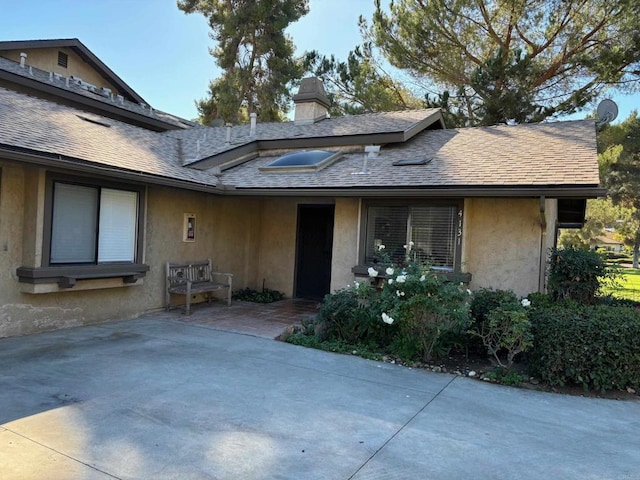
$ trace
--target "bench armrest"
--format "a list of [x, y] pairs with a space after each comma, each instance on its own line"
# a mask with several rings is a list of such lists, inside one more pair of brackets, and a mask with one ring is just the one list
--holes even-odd
[[211, 272], [211, 278], [213, 279], [214, 276], [227, 276], [229, 279], [230, 280], [232, 279], [233, 275], [232, 273], [216, 272]]

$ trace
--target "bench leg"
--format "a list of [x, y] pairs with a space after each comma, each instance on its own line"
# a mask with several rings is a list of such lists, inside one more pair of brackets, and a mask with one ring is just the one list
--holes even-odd
[[191, 286], [188, 282], [186, 292], [186, 312], [185, 312], [187, 316], [190, 315], [190, 311], [191, 293]]

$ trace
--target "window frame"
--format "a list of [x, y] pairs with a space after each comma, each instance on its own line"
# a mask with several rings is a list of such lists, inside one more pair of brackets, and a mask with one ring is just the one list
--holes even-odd
[[[144, 256], [146, 207], [146, 186], [139, 184], [129, 183], [100, 178], [76, 176], [48, 172], [45, 181], [45, 187], [42, 242], [42, 256], [41, 267], [18, 267], [17, 274], [19, 282], [37, 284], [58, 283], [59, 287], [64, 289], [73, 287], [77, 280], [118, 278], [122, 278], [123, 284], [135, 284], [138, 279], [145, 276], [150, 267], [143, 263]], [[97, 251], [96, 255], [96, 263], [51, 263], [51, 251], [54, 184], [58, 182], [74, 185], [98, 188], [105, 188], [135, 192], [138, 198], [136, 227], [137, 235], [133, 262], [115, 262], [97, 263]]]
[[[461, 274], [462, 250], [462, 242], [464, 230], [464, 199], [457, 198], [447, 199], [431, 199], [410, 198], [406, 199], [363, 199], [362, 203], [360, 227], [360, 236], [358, 260], [359, 266], [354, 268], [354, 273], [359, 273], [367, 268], [370, 264], [366, 262], [368, 219], [369, 207], [416, 207], [443, 206], [456, 207], [458, 225], [456, 226], [454, 263], [452, 272], [448, 270], [441, 273], [446, 274]], [[409, 242], [408, 238], [405, 238], [405, 242]]]
[[[84, 266], [117, 265], [129, 265], [142, 263], [144, 247], [144, 233], [145, 187], [140, 185], [80, 177], [74, 177], [62, 175], [48, 175], [46, 182], [43, 240], [42, 265], [47, 267]], [[54, 201], [53, 200], [55, 183], [61, 183], [98, 189], [99, 193], [102, 188], [133, 192], [137, 193], [138, 198], [136, 227], [137, 231], [133, 262], [110, 262], [98, 263], [97, 258], [98, 253], [96, 244], [96, 258], [95, 263], [51, 263], [51, 249]], [[98, 213], [100, 206], [100, 197], [98, 203]], [[99, 217], [95, 220], [99, 222]]]

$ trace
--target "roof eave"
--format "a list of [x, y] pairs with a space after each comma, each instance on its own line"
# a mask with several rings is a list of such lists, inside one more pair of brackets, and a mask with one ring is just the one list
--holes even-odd
[[532, 186], [509, 186], [489, 187], [467, 186], [435, 187], [426, 186], [422, 187], [354, 187], [332, 188], [245, 188], [233, 187], [226, 185], [226, 189], [235, 195], [252, 196], [323, 196], [346, 197], [410, 197], [441, 198], [445, 197], [454, 198], [479, 198], [486, 197], [499, 198], [503, 197], [514, 198], [538, 198], [542, 196], [549, 198], [597, 198], [606, 196], [606, 189], [595, 185], [564, 185]]
[[179, 130], [184, 128], [161, 120], [143, 115], [103, 102], [76, 93], [56, 86], [45, 83], [4, 70], [0, 70], [0, 86], [2, 81], [4, 81], [15, 84], [35, 92], [40, 92], [57, 98], [61, 98], [69, 102], [70, 106], [88, 109], [104, 116], [129, 123], [156, 131]]
[[0, 50], [36, 49], [39, 48], [56, 48], [65, 47], [74, 50], [84, 61], [88, 63], [102, 76], [110, 82], [116, 85], [130, 97], [132, 101], [139, 103], [148, 103], [136, 92], [94, 54], [77, 38], [65, 39], [35, 40], [0, 42]]
[[138, 172], [100, 164], [77, 158], [53, 154], [46, 152], [32, 151], [0, 144], [0, 158], [4, 160], [41, 166], [63, 171], [72, 171], [76, 173], [98, 174], [102, 176], [140, 183], [159, 185], [209, 193], [221, 194], [226, 188], [221, 184], [212, 185], [150, 174], [142, 172]]

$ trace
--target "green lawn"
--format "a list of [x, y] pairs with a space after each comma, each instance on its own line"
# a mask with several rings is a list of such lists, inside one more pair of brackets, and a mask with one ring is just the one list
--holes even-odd
[[607, 290], [606, 293], [610, 293], [619, 298], [626, 298], [638, 301], [640, 301], [640, 269], [626, 268], [621, 269], [622, 279], [618, 288], [611, 290]]

